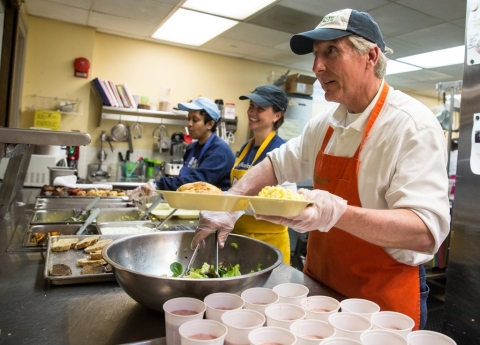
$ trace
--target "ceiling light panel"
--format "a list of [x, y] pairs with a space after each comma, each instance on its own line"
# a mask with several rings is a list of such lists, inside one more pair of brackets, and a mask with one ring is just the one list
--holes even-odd
[[237, 24], [237, 21], [179, 8], [152, 36], [153, 38], [187, 45], [197, 46], [201, 45]]
[[390, 75], [395, 74], [408, 72], [413, 71], [420, 70], [421, 68], [393, 60], [388, 60], [386, 72], [386, 75]]
[[450, 48], [405, 57], [396, 59], [398, 61], [406, 63], [424, 68], [433, 68], [452, 65], [464, 63], [465, 47], [464, 45], [456, 47]]
[[276, 1], [277, 0], [207, 0], [209, 1], [201, 0], [187, 0], [181, 7], [212, 14], [233, 19], [242, 20], [257, 12], [267, 6]]

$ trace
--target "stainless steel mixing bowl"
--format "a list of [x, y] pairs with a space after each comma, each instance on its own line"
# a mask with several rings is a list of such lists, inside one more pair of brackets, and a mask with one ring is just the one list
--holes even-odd
[[[239, 293], [248, 288], [258, 286], [263, 286], [273, 270], [282, 262], [282, 254], [278, 249], [266, 243], [257, 240], [242, 236], [230, 234], [224, 248], [219, 250], [219, 262], [227, 261], [234, 265], [240, 264], [241, 276], [229, 278], [196, 279], [186, 278], [173, 278], [169, 266], [174, 262], [180, 262], [185, 269], [193, 252], [189, 247], [194, 235], [194, 231], [166, 231], [157, 233], [134, 235], [119, 239], [105, 247], [102, 252], [104, 258], [113, 268], [113, 272], [118, 283], [130, 297], [147, 308], [162, 312], [164, 302], [170, 299], [184, 296], [202, 299], [210, 293], [221, 292]], [[213, 235], [207, 238], [205, 248], [200, 248], [192, 267], [201, 267], [204, 262], [215, 263], [215, 244]], [[257, 271], [257, 265], [262, 263], [262, 271]], [[256, 272], [250, 274], [251, 269]]]

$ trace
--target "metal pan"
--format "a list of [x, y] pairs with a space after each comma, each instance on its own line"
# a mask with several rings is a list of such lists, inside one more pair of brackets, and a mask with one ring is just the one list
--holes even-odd
[[[42, 225], [36, 225], [29, 227], [25, 233], [23, 243], [23, 247], [35, 248], [35, 247], [44, 249], [48, 246], [49, 233], [57, 232], [60, 233], [60, 236], [70, 235], [74, 235], [80, 228], [82, 224], [46, 224]], [[95, 225], [91, 225], [87, 227], [85, 234], [87, 235], [98, 234], [99, 230]], [[46, 236], [38, 242], [35, 238], [36, 238], [35, 234], [42, 234]]]
[[119, 123], [112, 127], [111, 130], [111, 137], [116, 141], [123, 142], [121, 141], [126, 141], [128, 136], [128, 130], [126, 126], [121, 122], [121, 117], [120, 115], [119, 122]]

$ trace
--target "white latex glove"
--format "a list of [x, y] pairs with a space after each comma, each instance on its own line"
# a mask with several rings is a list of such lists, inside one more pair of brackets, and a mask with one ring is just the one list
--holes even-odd
[[287, 226], [298, 232], [303, 233], [314, 230], [325, 232], [329, 231], [337, 222], [347, 209], [347, 201], [331, 193], [321, 190], [313, 190], [301, 189], [297, 192], [304, 195], [305, 199], [314, 203], [308, 206], [295, 218], [287, 218], [275, 216], [270, 216], [256, 215], [256, 219], [260, 219]]
[[223, 248], [228, 235], [233, 229], [235, 223], [244, 213], [244, 211], [223, 212], [205, 211], [201, 211], [200, 216], [199, 223], [195, 232], [195, 235], [191, 243], [191, 248], [193, 249], [206, 238], [218, 230], [218, 243], [220, 248]]
[[150, 181], [147, 183], [143, 184], [132, 190], [128, 190], [126, 193], [130, 200], [140, 200], [153, 195], [154, 194], [156, 189], [156, 185], [154, 181]]

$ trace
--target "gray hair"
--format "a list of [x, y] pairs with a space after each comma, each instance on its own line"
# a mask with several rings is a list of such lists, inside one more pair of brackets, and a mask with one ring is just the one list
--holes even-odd
[[[367, 53], [371, 49], [372, 49], [378, 45], [369, 41], [359, 36], [355, 35], [349, 35], [348, 38], [352, 43], [358, 53], [362, 55]], [[385, 53], [380, 51], [379, 58], [375, 67], [375, 74], [378, 78], [382, 78], [385, 76], [388, 59], [385, 54], [390, 54], [394, 52], [390, 47], [385, 47]]]

